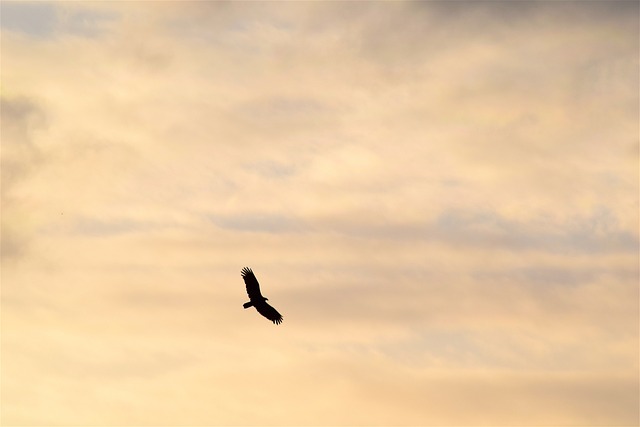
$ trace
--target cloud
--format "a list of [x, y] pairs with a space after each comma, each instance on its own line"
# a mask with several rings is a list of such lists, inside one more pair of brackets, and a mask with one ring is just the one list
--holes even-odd
[[32, 2], [28, 3], [8, 2], [3, 5], [3, 9], [1, 25], [3, 29], [19, 32], [39, 37], [49, 36], [53, 33], [56, 21], [56, 9], [53, 3], [36, 3]]
[[0, 100], [0, 108], [3, 124], [2, 129], [3, 145], [1, 155], [2, 174], [1, 201], [3, 207], [2, 224], [2, 259], [6, 261], [18, 259], [25, 254], [31, 238], [29, 223], [33, 221], [29, 214], [30, 200], [20, 195], [20, 185], [32, 175], [37, 167], [42, 164], [43, 158], [41, 150], [36, 144], [34, 135], [46, 127], [46, 116], [40, 105], [27, 97], [10, 98], [2, 96]]
[[71, 35], [87, 37], [95, 37], [106, 31], [106, 27], [118, 18], [118, 14], [88, 9], [78, 8], [73, 5], [67, 5], [51, 2], [8, 2], [3, 5], [3, 14], [0, 26], [3, 30], [21, 34], [41, 40], [62, 35]]
[[293, 218], [285, 216], [273, 215], [263, 215], [265, 214], [253, 215], [236, 215], [232, 217], [224, 218], [212, 218], [213, 223], [223, 228], [241, 231], [277, 233], [300, 230], [302, 226]]
[[43, 109], [32, 100], [24, 97], [14, 99], [6, 97], [0, 98], [3, 123], [3, 134], [5, 138], [5, 148], [3, 152], [3, 166], [2, 170], [3, 194], [8, 193], [16, 183], [22, 179], [31, 171], [41, 157], [38, 149], [34, 141], [34, 133], [45, 126], [46, 118]]
[[[3, 421], [8, 424], [376, 425], [533, 424], [632, 424], [637, 421], [638, 273], [637, 89], [637, 3], [443, 3], [267, 3], [171, 2], [167, 3], [10, 4], [2, 23]], [[256, 270], [263, 292], [286, 318], [278, 328], [241, 306], [247, 296], [239, 272], [246, 264]]]

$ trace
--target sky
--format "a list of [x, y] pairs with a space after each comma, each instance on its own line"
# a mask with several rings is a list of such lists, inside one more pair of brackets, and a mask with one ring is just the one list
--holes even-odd
[[[637, 1], [436, 2], [1, 2], [2, 277], [1, 423], [8, 426], [261, 426], [278, 425], [377, 426], [638, 425], [639, 421], [639, 5]], [[284, 323], [277, 326], [241, 305], [248, 300], [240, 274], [244, 266], [252, 267], [269, 302], [284, 315]]]

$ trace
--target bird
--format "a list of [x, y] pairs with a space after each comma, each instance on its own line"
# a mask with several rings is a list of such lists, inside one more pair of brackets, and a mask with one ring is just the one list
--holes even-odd
[[246, 285], [246, 290], [249, 297], [250, 301], [243, 304], [244, 309], [254, 306], [261, 315], [270, 320], [275, 324], [280, 324], [283, 320], [283, 316], [273, 307], [267, 303], [268, 299], [261, 294], [259, 284], [251, 268], [245, 267], [240, 271]]

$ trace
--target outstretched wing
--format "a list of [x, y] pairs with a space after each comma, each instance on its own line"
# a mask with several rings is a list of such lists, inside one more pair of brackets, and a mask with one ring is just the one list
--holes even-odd
[[263, 298], [260, 291], [259, 284], [252, 270], [248, 267], [244, 267], [241, 272], [243, 278], [246, 285], [247, 294], [252, 302], [258, 300], [262, 300]]
[[265, 317], [270, 320], [275, 324], [280, 324], [283, 320], [282, 315], [274, 308], [265, 302], [261, 302], [255, 305], [255, 307], [259, 313]]

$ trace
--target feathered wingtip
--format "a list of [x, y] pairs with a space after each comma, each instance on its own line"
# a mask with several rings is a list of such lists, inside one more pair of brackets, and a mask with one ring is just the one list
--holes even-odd
[[243, 278], [247, 275], [249, 274], [253, 274], [253, 272], [251, 268], [245, 267], [241, 270], [241, 274]]

